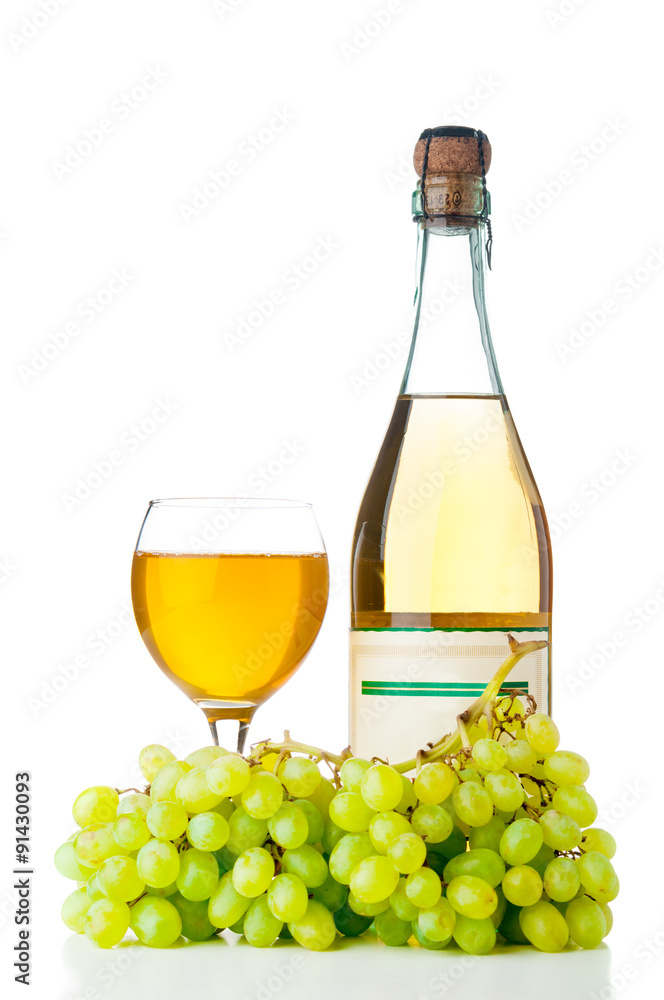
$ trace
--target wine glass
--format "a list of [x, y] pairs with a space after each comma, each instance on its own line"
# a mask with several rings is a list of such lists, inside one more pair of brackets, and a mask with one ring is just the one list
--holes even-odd
[[151, 501], [139, 534], [132, 565], [132, 600], [136, 621], [145, 645], [163, 672], [205, 713], [215, 745], [219, 744], [218, 726], [223, 719], [238, 723], [237, 748], [242, 753], [249, 725], [258, 706], [278, 690], [300, 666], [314, 642], [323, 621], [328, 597], [329, 575], [325, 547], [310, 503], [292, 500], [229, 498], [165, 499]]

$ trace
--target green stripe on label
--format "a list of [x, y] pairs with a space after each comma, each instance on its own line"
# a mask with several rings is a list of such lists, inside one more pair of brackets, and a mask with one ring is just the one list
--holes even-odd
[[[473, 683], [449, 682], [406, 682], [362, 681], [362, 695], [405, 696], [452, 697], [473, 697], [484, 691], [485, 685]], [[508, 682], [499, 689], [503, 693], [508, 693], [512, 690], [519, 689], [528, 691], [528, 681]]]

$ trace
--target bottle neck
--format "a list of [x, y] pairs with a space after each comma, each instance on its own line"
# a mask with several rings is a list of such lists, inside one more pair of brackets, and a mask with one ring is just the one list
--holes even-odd
[[404, 394], [466, 395], [502, 395], [503, 391], [493, 349], [485, 303], [485, 225], [481, 219], [464, 220], [445, 218], [418, 221], [417, 281], [414, 304], [414, 327], [410, 351], [400, 392]]

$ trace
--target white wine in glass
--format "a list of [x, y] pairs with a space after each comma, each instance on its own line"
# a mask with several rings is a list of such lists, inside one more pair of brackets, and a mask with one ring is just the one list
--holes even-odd
[[235, 499], [160, 500], [151, 502], [137, 542], [132, 568], [132, 595], [135, 617], [144, 642], [159, 667], [205, 713], [216, 743], [221, 720], [238, 722], [238, 749], [242, 750], [248, 726], [258, 706], [278, 690], [299, 667], [316, 639], [326, 610], [329, 578], [327, 556], [311, 505], [300, 501]]

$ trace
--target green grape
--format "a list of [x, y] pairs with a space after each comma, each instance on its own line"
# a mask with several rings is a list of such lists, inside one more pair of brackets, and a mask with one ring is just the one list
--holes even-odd
[[76, 881], [86, 882], [95, 872], [96, 868], [95, 866], [83, 864], [78, 857], [75, 848], [75, 842], [67, 841], [57, 849], [54, 858], [54, 863], [57, 871], [66, 878]]
[[202, 901], [209, 898], [217, 885], [219, 877], [219, 871], [217, 862], [213, 854], [193, 848], [180, 854], [180, 867], [176, 882], [180, 894], [185, 898], [192, 901]]
[[176, 891], [169, 897], [169, 901], [176, 909], [180, 916], [182, 926], [181, 935], [191, 941], [202, 941], [207, 940], [215, 934], [217, 930], [208, 918], [208, 900], [194, 901], [187, 899]]
[[225, 798], [241, 794], [245, 790], [249, 783], [251, 775], [251, 768], [245, 759], [237, 754], [230, 753], [218, 758], [208, 765], [206, 773], [206, 778], [209, 789], [214, 793]]
[[401, 813], [405, 813], [415, 808], [418, 803], [413, 782], [404, 775], [401, 775], [403, 792], [400, 801], [395, 807], [395, 811]]
[[169, 947], [181, 936], [182, 922], [179, 911], [168, 899], [157, 897], [143, 896], [131, 909], [131, 927], [139, 941], [146, 946], [161, 948]]
[[274, 878], [267, 890], [267, 902], [273, 915], [279, 920], [285, 922], [298, 921], [306, 911], [308, 903], [308, 895], [307, 888], [298, 876], [288, 873], [281, 873]]
[[398, 947], [407, 943], [413, 932], [411, 922], [401, 920], [391, 908], [389, 908], [376, 915], [375, 920], [375, 928], [378, 939], [388, 946], [393, 947]]
[[305, 915], [296, 921], [289, 922], [288, 927], [294, 939], [302, 946], [310, 950], [319, 951], [327, 949], [334, 941], [336, 937], [336, 927], [333, 917], [323, 905], [315, 900], [310, 900]]
[[304, 844], [298, 848], [285, 850], [282, 859], [282, 871], [298, 876], [310, 890], [321, 885], [326, 881], [328, 874], [328, 865], [320, 853], [311, 845]]
[[140, 817], [144, 819], [153, 803], [149, 795], [142, 793], [129, 793], [120, 799], [116, 812], [116, 816], [136, 814]]
[[543, 878], [543, 888], [552, 901], [559, 902], [566, 902], [574, 898], [577, 894], [581, 884], [580, 873], [573, 859], [562, 857], [555, 857], [546, 867]]
[[494, 805], [497, 809], [510, 814], [516, 811], [523, 803], [525, 794], [522, 784], [516, 776], [506, 769], [501, 771], [495, 770], [486, 776], [484, 786]]
[[542, 878], [547, 865], [554, 859], [555, 855], [553, 849], [547, 845], [543, 843], [536, 855], [528, 862], [529, 866], [535, 869]]
[[338, 826], [347, 831], [353, 833], [367, 831], [375, 811], [366, 804], [361, 794], [356, 792], [339, 792], [330, 803], [329, 812], [330, 819]]
[[114, 901], [128, 902], [139, 897], [144, 890], [145, 883], [138, 873], [136, 861], [132, 858], [119, 856], [107, 859], [102, 863], [97, 876], [99, 886], [105, 896]]
[[268, 830], [271, 837], [277, 844], [284, 848], [297, 848], [306, 842], [309, 830], [308, 822], [303, 810], [292, 802], [282, 802], [278, 810], [268, 820]]
[[590, 851], [578, 857], [576, 864], [580, 874], [581, 882], [586, 891], [599, 902], [610, 902], [618, 895], [618, 880], [611, 861], [604, 855], [596, 851]]
[[155, 887], [147, 885], [145, 890], [148, 895], [161, 897], [164, 898], [170, 897], [176, 893], [177, 893], [177, 883], [174, 881], [163, 887]]
[[401, 835], [412, 831], [411, 824], [405, 816], [394, 811], [376, 813], [370, 822], [369, 831], [369, 836], [377, 852], [381, 854], [387, 854], [390, 844]]
[[403, 795], [403, 783], [400, 773], [388, 765], [379, 763], [372, 765], [365, 773], [360, 784], [360, 793], [367, 806], [371, 809], [383, 812], [391, 810], [400, 802]]
[[554, 752], [559, 744], [560, 736], [557, 726], [549, 716], [541, 712], [537, 712], [528, 716], [525, 721], [525, 732], [527, 741], [540, 757]]
[[268, 834], [267, 822], [262, 819], [257, 819], [247, 813], [241, 806], [233, 812], [228, 821], [229, 827], [229, 836], [225, 848], [233, 855], [238, 856], [248, 848], [261, 846], [267, 838]]
[[209, 811], [220, 802], [221, 796], [211, 791], [207, 782], [207, 769], [203, 767], [197, 767], [190, 770], [178, 780], [175, 789], [175, 798], [190, 815]]
[[351, 908], [355, 912], [362, 916], [367, 916], [374, 917], [379, 913], [387, 910], [390, 904], [388, 899], [377, 901], [379, 902], [365, 902], [357, 899], [351, 891], [348, 897], [348, 904]]
[[229, 837], [229, 824], [223, 816], [215, 812], [203, 812], [195, 815], [189, 820], [187, 828], [187, 840], [191, 846], [203, 851], [216, 851], [221, 849], [226, 843]]
[[230, 799], [224, 798], [215, 806], [209, 812], [218, 814], [228, 821], [236, 808], [234, 802]]
[[536, 904], [522, 908], [519, 916], [520, 926], [527, 940], [539, 950], [546, 952], [558, 952], [564, 948], [569, 938], [568, 928], [564, 917], [552, 903], [540, 899]]
[[483, 738], [475, 742], [472, 749], [472, 758], [479, 768], [485, 771], [498, 771], [505, 768], [507, 761], [507, 756], [504, 747], [500, 745], [497, 741], [489, 738]]
[[144, 818], [135, 812], [134, 813], [120, 814], [113, 824], [113, 837], [119, 846], [129, 851], [138, 851], [150, 838], [150, 832]]
[[507, 905], [507, 901], [501, 886], [496, 887], [497, 903], [496, 909], [491, 916], [492, 922], [497, 929], [502, 921]]
[[85, 828], [78, 833], [73, 841], [74, 853], [79, 862], [86, 868], [97, 868], [103, 861], [112, 856], [129, 853], [117, 843], [113, 836], [113, 822], [99, 825], [93, 825]]
[[153, 804], [160, 801], [176, 801], [175, 789], [180, 779], [192, 769], [185, 761], [173, 760], [163, 766], [153, 780], [150, 789], [150, 796]]
[[613, 914], [608, 904], [602, 903], [598, 903], [605, 917], [607, 930], [605, 936], [609, 934], [613, 926]]
[[519, 865], [526, 864], [534, 858], [543, 844], [543, 830], [538, 823], [530, 819], [520, 819], [507, 826], [501, 837], [499, 848], [501, 856], [508, 865]]
[[604, 855], [611, 860], [614, 856], [616, 851], [616, 841], [610, 833], [600, 828], [591, 828], [584, 831], [581, 846], [583, 850], [587, 852], [594, 851]]
[[524, 713], [524, 705], [517, 696], [510, 694], [497, 699], [494, 710], [496, 718], [499, 722], [513, 721], [515, 716], [522, 716]]
[[607, 923], [605, 915], [598, 903], [586, 896], [571, 900], [565, 911], [565, 918], [572, 941], [580, 947], [586, 949], [596, 948], [607, 934]]
[[440, 878], [432, 869], [423, 867], [407, 877], [405, 893], [409, 901], [421, 909], [426, 909], [435, 905], [441, 897], [442, 888]]
[[460, 781], [465, 782], [470, 781], [478, 783], [481, 785], [483, 783], [481, 774], [474, 768], [467, 767], [460, 770], [458, 774]]
[[93, 786], [80, 793], [74, 803], [72, 810], [74, 820], [80, 828], [111, 822], [116, 818], [116, 813], [119, 802], [119, 794], [115, 789], [107, 786]]
[[233, 884], [235, 888], [240, 894], [250, 898], [257, 897], [266, 891], [274, 875], [274, 858], [263, 848], [257, 847], [248, 849], [239, 856], [232, 870]]
[[391, 843], [387, 854], [400, 874], [411, 874], [424, 865], [427, 855], [426, 846], [421, 837], [411, 832], [402, 834], [394, 839]]
[[370, 927], [375, 919], [371, 916], [366, 917], [356, 913], [347, 903], [334, 913], [333, 917], [337, 930], [343, 935], [349, 937], [355, 937], [360, 935]]
[[86, 884], [86, 892], [91, 902], [95, 901], [101, 898], [105, 898], [105, 894], [99, 883], [98, 874], [100, 869], [96, 869]]
[[514, 943], [525, 944], [529, 943], [522, 930], [519, 920], [519, 916], [521, 908], [507, 902], [504, 914], [498, 928], [501, 935], [507, 940]]
[[595, 821], [598, 811], [596, 802], [590, 794], [583, 788], [572, 785], [566, 785], [556, 789], [553, 796], [552, 804], [554, 809], [571, 817], [581, 827], [589, 827]]
[[576, 753], [567, 751], [558, 751], [546, 757], [543, 764], [544, 774], [547, 779], [560, 786], [572, 785], [574, 786], [583, 785], [589, 776], [590, 770], [588, 763], [582, 756]]
[[505, 874], [505, 864], [499, 855], [492, 850], [484, 848], [475, 848], [464, 852], [449, 860], [445, 866], [443, 875], [444, 881], [448, 883], [458, 876], [467, 875], [475, 876], [486, 881], [493, 889], [500, 884]]
[[220, 876], [228, 871], [231, 871], [234, 864], [238, 856], [230, 852], [226, 846], [222, 848], [211, 852], [214, 856], [218, 863]]
[[391, 895], [389, 901], [392, 908], [396, 914], [400, 919], [412, 922], [417, 919], [420, 912], [420, 908], [410, 901], [406, 893], [407, 883], [405, 878], [400, 878], [397, 887]]
[[429, 940], [446, 943], [450, 941], [455, 927], [457, 916], [448, 899], [442, 897], [435, 905], [429, 908], [420, 910], [417, 919], [420, 930]]
[[558, 851], [571, 851], [581, 843], [582, 833], [578, 823], [572, 817], [553, 809], [548, 809], [540, 818], [539, 822], [543, 832], [544, 843]]
[[496, 930], [490, 917], [480, 919], [472, 918], [458, 912], [452, 937], [462, 950], [471, 955], [481, 955], [488, 954], [494, 947], [496, 940]]
[[506, 827], [505, 822], [500, 818], [494, 815], [485, 826], [476, 827], [472, 827], [469, 832], [468, 841], [470, 849], [479, 849], [483, 848], [498, 853], [499, 851], [500, 840]]
[[446, 896], [450, 904], [457, 912], [469, 917], [480, 920], [490, 916], [495, 910], [497, 906], [497, 895], [494, 889], [482, 879], [475, 876], [463, 875], [454, 878], [447, 886]]
[[348, 885], [353, 871], [360, 861], [375, 854], [375, 849], [367, 832], [353, 834], [347, 834], [338, 841], [331, 853], [329, 859], [329, 870], [334, 879], [340, 883]]
[[221, 747], [217, 746], [206, 746], [195, 751], [184, 758], [185, 763], [188, 763], [192, 768], [201, 767], [207, 768], [212, 762], [220, 757], [228, 754], [228, 751]]
[[413, 831], [423, 838], [427, 844], [439, 843], [449, 837], [453, 829], [453, 820], [449, 813], [438, 804], [421, 804], [412, 812], [411, 821]]
[[180, 860], [177, 850], [171, 842], [157, 839], [152, 839], [139, 850], [136, 860], [138, 873], [146, 884], [155, 888], [163, 888], [176, 880], [180, 867]]
[[251, 900], [238, 892], [235, 888], [233, 882], [233, 872], [229, 871], [222, 876], [209, 901], [208, 912], [208, 918], [213, 925], [218, 928], [225, 928], [236, 924], [245, 913], [250, 904]]
[[186, 809], [176, 802], [160, 801], [152, 806], [146, 817], [146, 824], [153, 837], [165, 840], [176, 840], [183, 835], [187, 828], [188, 818]]
[[422, 766], [414, 781], [414, 790], [418, 800], [424, 804], [437, 804], [447, 799], [457, 784], [454, 772], [445, 762], [436, 761]]
[[248, 814], [257, 819], [267, 819], [276, 813], [283, 800], [283, 788], [278, 778], [268, 771], [255, 770], [252, 774], [248, 785], [242, 793], [242, 805]]
[[163, 746], [158, 744], [155, 744], [144, 747], [140, 752], [139, 757], [139, 767], [145, 779], [148, 783], [152, 783], [159, 772], [165, 765], [176, 760], [175, 756], [170, 750]]
[[381, 855], [374, 855], [359, 862], [351, 875], [350, 884], [350, 892], [362, 903], [375, 903], [387, 899], [396, 888], [399, 880], [399, 875], [391, 859]]
[[418, 944], [428, 950], [441, 950], [445, 948], [448, 942], [442, 942], [434, 941], [426, 936], [419, 927], [417, 920], [412, 921], [412, 932]]
[[275, 917], [268, 905], [267, 896], [264, 894], [252, 900], [244, 918], [243, 933], [248, 943], [254, 947], [264, 948], [270, 946], [278, 937], [283, 926], [283, 921]]
[[514, 740], [504, 747], [507, 760], [505, 766], [514, 772], [521, 774], [525, 774], [531, 771], [537, 762], [538, 757], [536, 752], [526, 740]]
[[328, 819], [324, 827], [324, 831], [320, 839], [321, 844], [324, 850], [327, 854], [331, 854], [337, 843], [346, 835], [346, 831], [344, 830], [331, 820]]
[[123, 939], [129, 927], [130, 921], [130, 910], [126, 903], [103, 898], [91, 903], [84, 918], [84, 931], [89, 940], [103, 948], [112, 948]]
[[502, 889], [507, 901], [521, 907], [533, 905], [541, 898], [543, 886], [542, 878], [536, 870], [527, 865], [518, 865], [509, 869], [504, 876], [502, 882]]
[[283, 762], [279, 770], [279, 777], [287, 792], [295, 798], [303, 798], [314, 794], [320, 784], [322, 777], [317, 765], [311, 759], [300, 757], [292, 757]]
[[474, 782], [466, 782], [455, 788], [452, 799], [454, 808], [460, 820], [470, 826], [485, 826], [493, 816], [493, 803], [487, 791], [480, 785]]
[[320, 784], [316, 790], [312, 795], [306, 797], [309, 802], [318, 809], [324, 821], [327, 821], [329, 817], [329, 806], [336, 794], [336, 789], [332, 783], [326, 778], [321, 778]]
[[369, 761], [360, 758], [352, 757], [344, 761], [339, 772], [343, 787], [345, 791], [356, 792], [360, 791], [361, 782], [364, 775], [371, 765]]
[[339, 909], [346, 903], [349, 893], [347, 887], [338, 882], [329, 874], [325, 882], [320, 886], [313, 888], [312, 893], [312, 897], [322, 903], [332, 913]]
[[435, 842], [427, 844], [427, 851], [437, 853], [448, 859], [457, 855], [466, 849], [466, 835], [457, 824], [453, 829], [450, 835], [443, 842]]
[[308, 829], [306, 843], [311, 844], [315, 844], [320, 843], [325, 831], [325, 822], [319, 809], [311, 802], [307, 799], [303, 798], [294, 799], [294, 803], [304, 814], [307, 821]]
[[75, 890], [65, 898], [61, 910], [62, 919], [66, 926], [72, 931], [78, 933], [83, 933], [86, 915], [93, 901], [88, 894], [84, 886]]
[[443, 878], [443, 873], [448, 859], [443, 855], [434, 851], [431, 849], [427, 849], [426, 856], [426, 860], [427, 866], [433, 870], [439, 877]]

